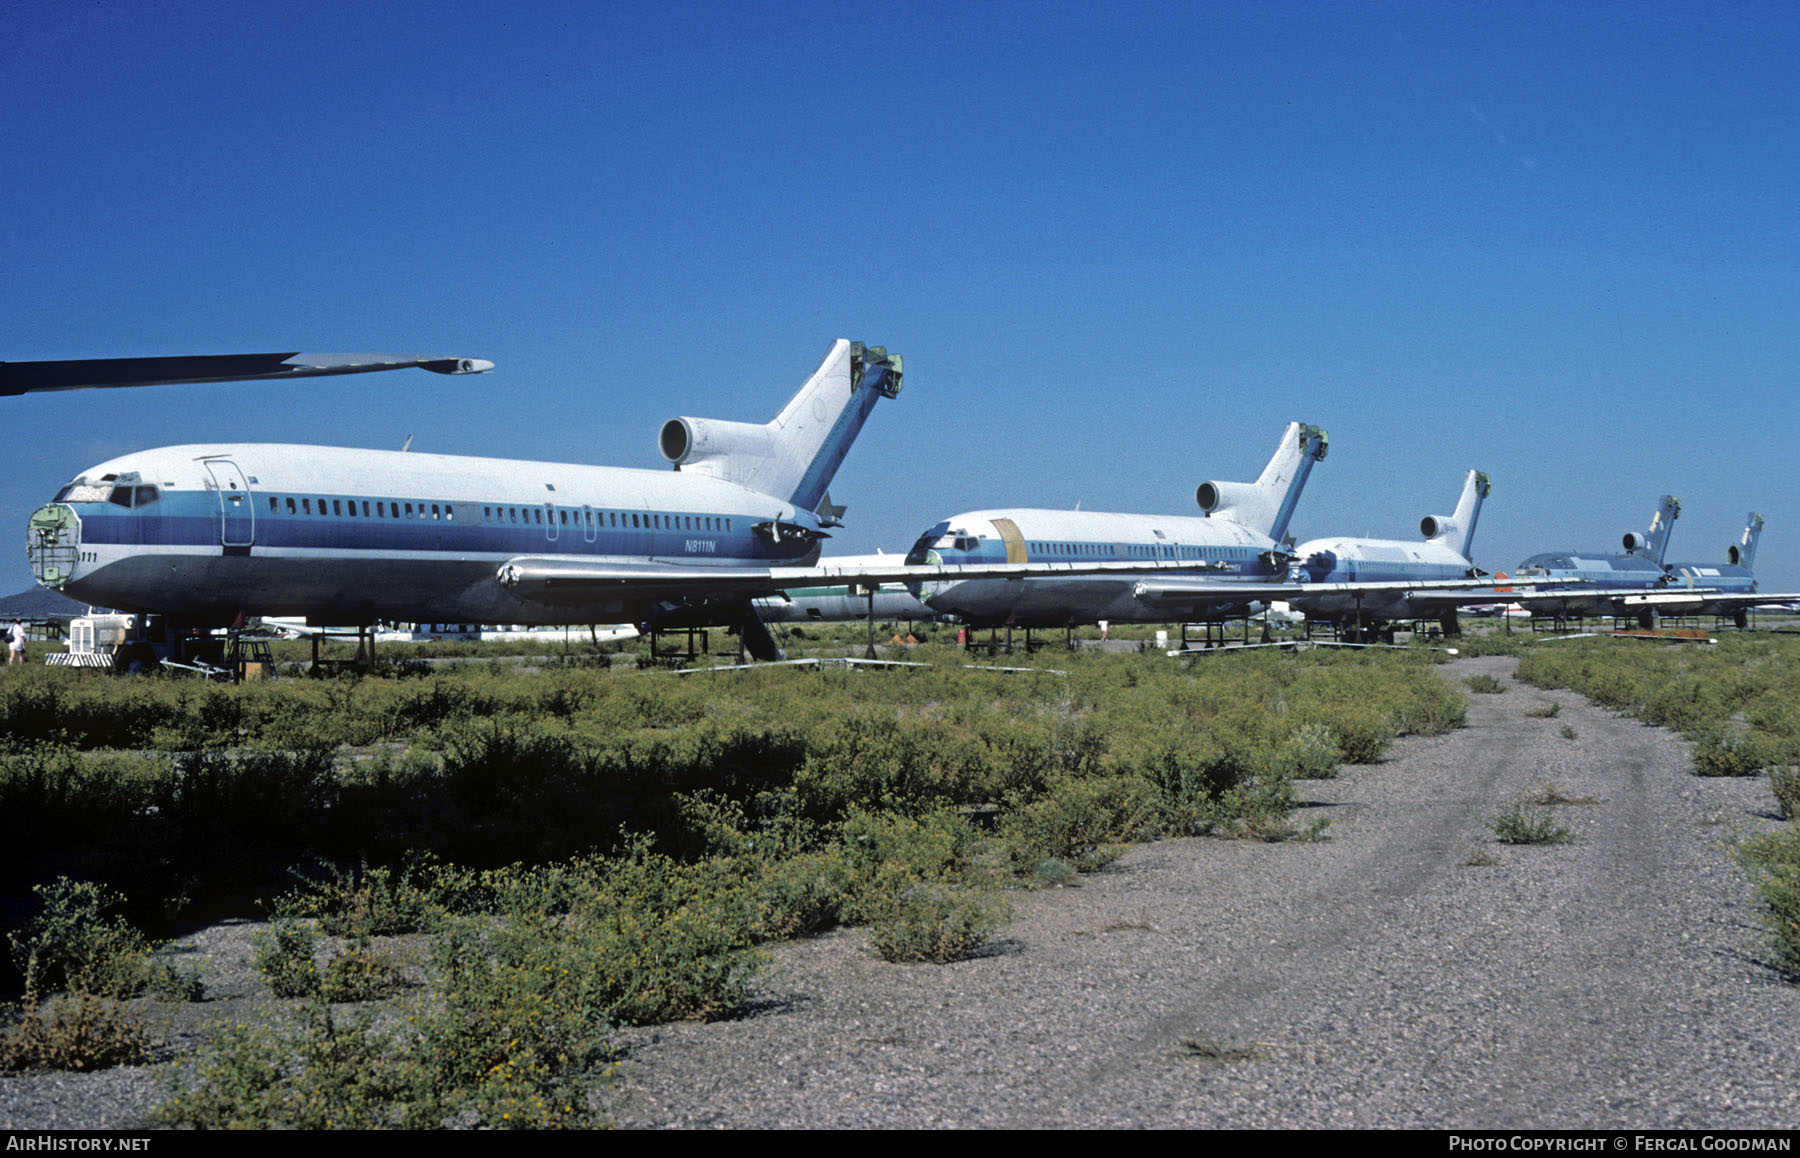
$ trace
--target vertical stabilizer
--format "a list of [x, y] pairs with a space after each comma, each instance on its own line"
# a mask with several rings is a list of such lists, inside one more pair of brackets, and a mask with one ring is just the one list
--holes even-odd
[[1471, 560], [1471, 547], [1481, 507], [1490, 490], [1489, 476], [1477, 470], [1469, 470], [1454, 514], [1448, 518], [1441, 516], [1426, 516], [1420, 523], [1421, 533], [1429, 540], [1450, 548], [1465, 560]]
[[1197, 487], [1196, 500], [1208, 517], [1223, 517], [1250, 528], [1276, 542], [1281, 542], [1314, 463], [1327, 455], [1328, 433], [1319, 427], [1293, 422], [1286, 427], [1275, 453], [1255, 484], [1207, 481]]
[[818, 509], [831, 480], [879, 397], [895, 398], [901, 387], [902, 359], [856, 341], [837, 340], [818, 369], [771, 422], [761, 425], [681, 416], [663, 424], [658, 448], [677, 469], [701, 473], [785, 499], [801, 510]]
[[1727, 559], [1730, 564], [1741, 567], [1747, 572], [1753, 572], [1753, 565], [1758, 543], [1764, 524], [1763, 514], [1751, 512], [1748, 518], [1746, 527], [1738, 543], [1728, 548]]
[[1652, 518], [1647, 533], [1642, 536], [1628, 532], [1623, 538], [1622, 543], [1627, 553], [1649, 557], [1659, 566], [1664, 565], [1673, 523], [1680, 515], [1680, 502], [1674, 495], [1662, 495], [1658, 507]]

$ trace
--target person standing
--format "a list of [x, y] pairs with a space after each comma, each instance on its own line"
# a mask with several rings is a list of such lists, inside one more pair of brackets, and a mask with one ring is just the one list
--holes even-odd
[[26, 639], [26, 633], [21, 620], [15, 619], [9, 633], [9, 665], [22, 663], [25, 657]]

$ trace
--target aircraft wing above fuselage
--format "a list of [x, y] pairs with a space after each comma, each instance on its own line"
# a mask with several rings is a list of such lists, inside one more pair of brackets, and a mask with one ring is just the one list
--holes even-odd
[[35, 392], [237, 381], [270, 380], [375, 372], [415, 367], [443, 374], [483, 373], [493, 369], [493, 363], [482, 359], [412, 354], [311, 354], [280, 352], [272, 353], [0, 362], [0, 397]]

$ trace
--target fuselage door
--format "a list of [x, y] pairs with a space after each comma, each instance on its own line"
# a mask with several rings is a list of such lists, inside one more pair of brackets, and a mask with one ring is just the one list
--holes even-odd
[[202, 460], [218, 495], [221, 520], [220, 539], [222, 546], [229, 548], [247, 548], [254, 543], [254, 508], [247, 477], [232, 460], [220, 458]]
[[1009, 564], [1028, 562], [1028, 549], [1019, 529], [1013, 519], [997, 518], [991, 521], [1002, 538], [1005, 549], [1005, 562]]

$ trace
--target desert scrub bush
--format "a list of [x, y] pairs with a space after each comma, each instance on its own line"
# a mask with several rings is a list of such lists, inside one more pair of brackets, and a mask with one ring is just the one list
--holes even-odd
[[998, 836], [1017, 873], [1028, 874], [1046, 858], [1063, 861], [1083, 872], [1095, 872], [1116, 858], [1130, 842], [1162, 832], [1164, 811], [1155, 786], [1140, 777], [1115, 776], [1062, 782], [1040, 799], [1011, 807], [1001, 818]]
[[121, 916], [107, 914], [124, 903], [124, 898], [96, 883], [59, 878], [54, 884], [33, 887], [43, 905], [42, 912], [9, 938], [12, 959], [28, 992], [49, 993], [61, 990], [81, 991], [104, 999], [138, 996], [166, 975], [151, 958], [151, 947], [140, 932]]
[[1525, 713], [1525, 717], [1548, 719], [1557, 717], [1560, 713], [1562, 704], [1558, 701], [1552, 701], [1529, 708]]
[[1465, 678], [1463, 682], [1471, 691], [1480, 694], [1499, 694], [1507, 691], [1504, 683], [1495, 677], [1487, 674], [1475, 674]]
[[1744, 727], [1707, 728], [1696, 737], [1693, 754], [1694, 774], [1711, 777], [1738, 777], [1755, 775], [1763, 766], [1763, 752], [1757, 736]]
[[1501, 842], [1512, 844], [1545, 844], [1566, 843], [1573, 839], [1573, 830], [1557, 822], [1554, 812], [1547, 808], [1535, 808], [1516, 803], [1490, 819], [1489, 825]]
[[1274, 770], [1287, 777], [1297, 779], [1323, 779], [1335, 777], [1338, 771], [1339, 746], [1337, 738], [1329, 727], [1315, 722], [1302, 725], [1280, 743], [1274, 763]]
[[277, 917], [267, 929], [250, 934], [253, 965], [275, 996], [283, 998], [307, 997], [319, 993], [320, 979], [316, 958], [320, 945], [319, 937], [308, 922]]
[[1772, 951], [1779, 966], [1795, 978], [1800, 979], [1800, 828], [1790, 824], [1781, 830], [1746, 840], [1736, 847], [1733, 854], [1754, 881], [1756, 890], [1765, 907], [1764, 918]]
[[1770, 785], [1783, 818], [1790, 820], [1800, 820], [1800, 765], [1773, 766], [1769, 770]]
[[875, 906], [867, 929], [871, 944], [879, 956], [890, 962], [925, 962], [946, 963], [967, 957], [986, 944], [1008, 916], [1004, 899], [988, 892], [920, 882], [882, 899]]
[[[450, 1011], [419, 1013], [405, 1029], [377, 1030], [367, 1016], [345, 1016], [316, 1001], [274, 1026], [235, 1024], [218, 1029], [189, 1064], [169, 1071], [169, 1098], [155, 1113], [162, 1124], [208, 1129], [294, 1129], [589, 1128], [606, 1124], [589, 1099], [589, 1086], [611, 1078], [589, 1079], [575, 1067], [595, 1057], [591, 1044], [560, 1059], [544, 1059], [530, 1037], [513, 1041], [513, 1050], [477, 1074], [469, 1056], [435, 1046], [468, 1043], [460, 1034], [437, 1040]], [[497, 1055], [485, 1049], [478, 1052], [476, 1065]], [[509, 1024], [494, 1029], [530, 1029]]]
[[395, 995], [406, 987], [401, 969], [388, 954], [363, 944], [351, 944], [331, 957], [319, 981], [319, 992], [326, 1002], [337, 1004], [382, 1000]]
[[544, 895], [529, 873], [501, 896], [493, 924], [493, 943], [516, 956], [530, 949], [517, 943], [523, 932], [547, 919], [556, 920], [555, 937], [588, 979], [601, 1014], [616, 1024], [640, 1024], [719, 1016], [740, 1005], [763, 956], [754, 946], [753, 907], [747, 898], [748, 884], [730, 858], [712, 858], [686, 865], [651, 850], [647, 839], [633, 838], [622, 856], [587, 861], [572, 867], [555, 886], [566, 906], [558, 917], [537, 899]]
[[837, 843], [848, 878], [840, 907], [843, 920], [856, 925], [870, 920], [887, 900], [915, 884], [963, 881], [970, 878], [979, 844], [977, 833], [967, 818], [955, 810], [941, 809], [916, 817], [855, 810], [838, 826]]
[[364, 863], [353, 869], [325, 865], [323, 879], [304, 880], [268, 906], [273, 916], [294, 919], [314, 919], [320, 931], [333, 936], [370, 937], [417, 932], [426, 927], [446, 906], [444, 878], [431, 856], [414, 857], [399, 869]]
[[89, 1071], [146, 1060], [150, 1039], [142, 1016], [117, 999], [83, 991], [57, 995], [40, 1005], [34, 992], [29, 989], [19, 1020], [0, 1035], [0, 1071], [37, 1070]]

